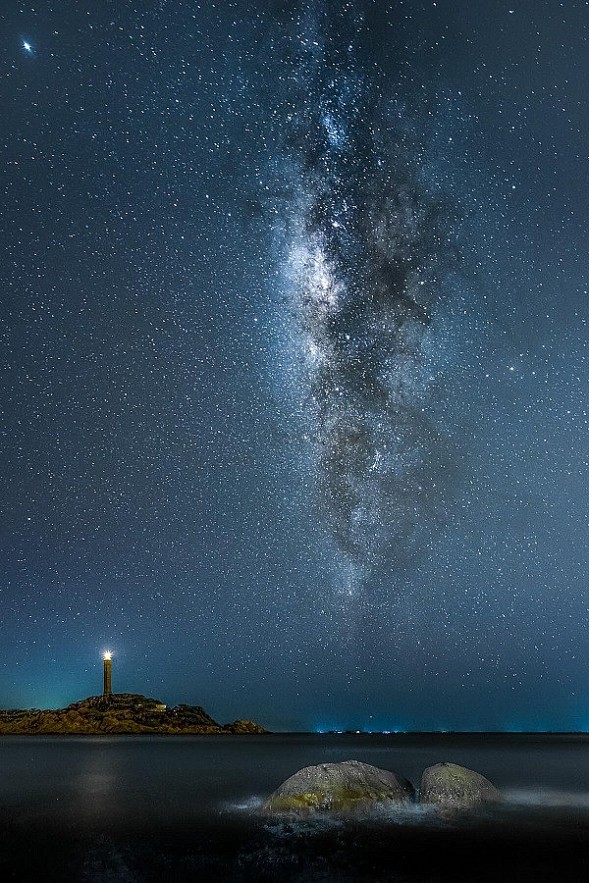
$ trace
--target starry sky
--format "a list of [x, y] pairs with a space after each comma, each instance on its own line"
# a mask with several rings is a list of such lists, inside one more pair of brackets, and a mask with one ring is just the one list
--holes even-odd
[[583, 0], [321, 0], [136, 0], [27, 3], [5, 0], [0, 11], [1, 214], [0, 707], [55, 707], [101, 691], [101, 651], [113, 650], [113, 689], [202, 705], [220, 721], [249, 716], [275, 729], [584, 729], [589, 727], [588, 478], [587, 289], [586, 242], [589, 219], [588, 3]]

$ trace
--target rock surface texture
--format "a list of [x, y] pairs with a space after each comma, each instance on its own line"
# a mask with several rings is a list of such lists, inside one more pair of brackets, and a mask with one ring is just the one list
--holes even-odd
[[440, 763], [426, 769], [422, 775], [420, 791], [420, 803], [434, 805], [441, 809], [448, 810], [458, 810], [467, 809], [483, 803], [496, 801], [500, 799], [500, 794], [496, 787], [485, 777], [474, 771], [452, 763]]
[[114, 694], [107, 699], [103, 697], [91, 697], [58, 710], [24, 710], [0, 711], [0, 735], [28, 735], [55, 734], [74, 735], [131, 734], [260, 734], [268, 732], [251, 721], [240, 720], [230, 724], [220, 725], [199, 706], [181, 705], [169, 708], [158, 700], [138, 694]]
[[262, 734], [266, 734], [268, 731], [253, 721], [240, 719], [232, 723], [225, 724], [223, 727], [224, 730], [233, 734], [241, 735]]
[[363, 812], [386, 805], [410, 802], [415, 794], [409, 782], [391, 772], [353, 760], [339, 763], [328, 763], [303, 768], [288, 779], [265, 802], [265, 811], [272, 813], [282, 813], [304, 815], [320, 812], [348, 813]]

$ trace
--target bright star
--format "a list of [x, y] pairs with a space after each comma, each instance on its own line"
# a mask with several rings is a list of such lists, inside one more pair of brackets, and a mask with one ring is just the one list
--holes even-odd
[[23, 41], [23, 46], [24, 50], [28, 53], [32, 53], [32, 45], [26, 41]]

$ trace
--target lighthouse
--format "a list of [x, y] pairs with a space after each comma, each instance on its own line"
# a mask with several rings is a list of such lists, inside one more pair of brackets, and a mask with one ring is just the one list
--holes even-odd
[[112, 655], [111, 651], [106, 651], [103, 655], [103, 699], [109, 699], [112, 693]]

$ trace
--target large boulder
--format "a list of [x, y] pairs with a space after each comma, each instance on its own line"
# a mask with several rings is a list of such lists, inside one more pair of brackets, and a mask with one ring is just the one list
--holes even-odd
[[467, 809], [483, 803], [500, 800], [500, 793], [490, 781], [479, 773], [452, 763], [440, 763], [426, 769], [422, 775], [420, 791], [420, 803], [434, 805], [440, 809], [449, 811]]
[[414, 789], [408, 781], [391, 772], [357, 761], [351, 760], [338, 763], [326, 763], [301, 769], [282, 784], [266, 801], [265, 810], [271, 813], [281, 813], [305, 815], [321, 812], [347, 813], [362, 812], [392, 804], [406, 803], [414, 798]]

